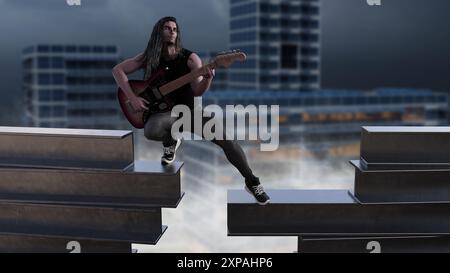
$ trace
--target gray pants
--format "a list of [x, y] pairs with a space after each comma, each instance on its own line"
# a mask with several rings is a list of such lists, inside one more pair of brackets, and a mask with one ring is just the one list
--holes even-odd
[[[171, 117], [171, 111], [153, 114], [149, 117], [145, 125], [144, 132], [145, 137], [150, 140], [161, 141], [165, 147], [173, 145], [177, 141], [172, 138], [171, 133], [172, 124], [177, 120], [177, 117]], [[244, 152], [236, 140], [227, 140], [225, 134], [225, 129], [224, 134], [221, 140], [214, 139], [210, 141], [222, 148], [227, 158], [232, 165], [236, 167], [243, 177], [247, 180], [253, 180], [256, 178], [253, 174], [249, 166]], [[183, 128], [183, 131], [194, 132], [194, 123], [192, 122], [191, 128]], [[211, 119], [211, 117], [202, 117], [202, 128], [207, 121]]]

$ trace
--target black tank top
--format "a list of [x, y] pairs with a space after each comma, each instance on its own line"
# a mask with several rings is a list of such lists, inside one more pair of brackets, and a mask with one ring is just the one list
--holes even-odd
[[[161, 57], [159, 67], [165, 69], [165, 81], [168, 82], [175, 80], [181, 77], [186, 74], [191, 72], [187, 64], [189, 57], [193, 52], [184, 48], [178, 53], [175, 59], [167, 61]], [[194, 106], [194, 94], [192, 89], [189, 83], [185, 85], [172, 92], [168, 95], [176, 105], [181, 104], [187, 105], [192, 110]]]

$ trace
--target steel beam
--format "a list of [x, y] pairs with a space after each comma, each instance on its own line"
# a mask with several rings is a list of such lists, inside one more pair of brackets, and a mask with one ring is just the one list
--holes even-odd
[[176, 162], [164, 167], [160, 162], [152, 161], [136, 161], [132, 167], [125, 172], [89, 170], [71, 170], [0, 167], [0, 201], [61, 204], [96, 205], [129, 206], [152, 207], [176, 207], [182, 197], [180, 178], [181, 168], [184, 162]]
[[42, 204], [30, 204], [22, 203], [0, 202], [0, 234], [8, 233], [26, 235], [35, 235], [51, 237], [64, 237], [77, 238], [81, 240], [97, 240], [116, 241], [133, 243], [154, 244], [157, 242], [163, 231], [161, 220], [161, 208], [151, 208], [141, 209], [133, 208], [81, 206], [74, 206]]
[[354, 192], [356, 197], [363, 203], [377, 203], [400, 202], [412, 203], [415, 202], [450, 202], [450, 169], [404, 170], [367, 170], [363, 168], [358, 160], [354, 160], [350, 162], [355, 168], [355, 187]]
[[263, 206], [257, 204], [251, 195], [242, 190], [229, 190], [228, 197], [227, 213], [228, 219], [228, 234], [232, 236], [263, 236], [284, 235], [288, 236], [305, 235], [396, 235], [400, 234], [405, 235], [409, 234], [420, 235], [435, 235], [450, 234], [450, 219], [448, 215], [450, 208], [450, 203], [403, 203], [399, 204], [393, 203], [362, 204], [347, 191], [343, 190], [267, 190], [271, 200], [270, 204]]
[[65, 129], [22, 127], [0, 127], [0, 166], [27, 167], [45, 168], [98, 169], [114, 170], [121, 171], [127, 168], [132, 164], [134, 159], [133, 142], [133, 136], [131, 131], [107, 130]]
[[450, 127], [438, 126], [423, 126], [419, 127], [411, 126], [367, 126], [362, 127], [361, 142], [361, 152], [360, 154], [363, 167], [367, 169], [435, 169], [450, 168], [450, 140]]

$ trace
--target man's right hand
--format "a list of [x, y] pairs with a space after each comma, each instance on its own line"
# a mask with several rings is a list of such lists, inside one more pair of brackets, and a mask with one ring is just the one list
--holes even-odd
[[145, 110], [149, 110], [149, 108], [145, 105], [150, 103], [148, 101], [141, 97], [137, 96], [132, 96], [134, 97], [130, 98], [130, 103], [133, 109], [137, 112], [141, 112]]

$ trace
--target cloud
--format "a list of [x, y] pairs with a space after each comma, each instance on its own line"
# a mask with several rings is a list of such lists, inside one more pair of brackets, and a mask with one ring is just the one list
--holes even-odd
[[222, 48], [228, 37], [227, 32], [228, 21], [224, 21], [227, 13], [223, 8], [226, 1], [220, 0], [211, 1], [199, 0], [184, 1], [180, 0], [165, 1], [159, 0], [135, 0], [131, 1], [115, 0], [82, 0], [82, 7], [76, 7], [68, 6], [64, 0], [42, 0], [38, 1], [20, 0], [1, 0], [0, 5], [1, 14], [0, 19], [0, 34], [11, 33], [18, 33], [18, 39], [6, 41], [6, 45], [0, 45], [0, 51], [4, 51], [5, 47], [24, 47], [27, 43], [52, 42], [64, 42], [115, 43], [120, 44], [124, 48], [137, 47], [141, 48], [145, 46], [154, 23], [163, 16], [172, 15], [179, 19], [186, 44], [196, 47], [207, 48], [211, 47]]

